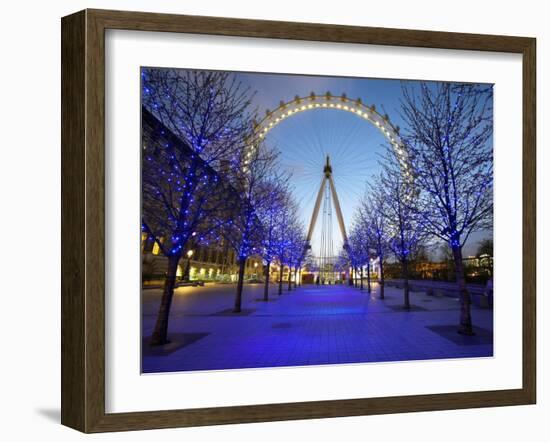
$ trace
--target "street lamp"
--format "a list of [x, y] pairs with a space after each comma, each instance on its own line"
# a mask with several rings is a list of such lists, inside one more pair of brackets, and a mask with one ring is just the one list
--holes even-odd
[[187, 258], [187, 263], [184, 278], [186, 281], [190, 281], [190, 264], [191, 258], [194, 252], [193, 250], [189, 250], [186, 252]]
[[258, 262], [254, 262], [254, 267], [255, 271], [254, 278], [257, 279], [258, 277], [257, 272]]

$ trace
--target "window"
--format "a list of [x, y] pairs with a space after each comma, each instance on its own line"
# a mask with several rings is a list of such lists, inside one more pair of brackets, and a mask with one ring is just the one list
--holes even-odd
[[[153, 255], [158, 255], [162, 252], [161, 251], [160, 247], [157, 241], [155, 241], [153, 245], [153, 247], [152, 251]], [[160, 238], [160, 241], [161, 245], [164, 241], [164, 238]]]

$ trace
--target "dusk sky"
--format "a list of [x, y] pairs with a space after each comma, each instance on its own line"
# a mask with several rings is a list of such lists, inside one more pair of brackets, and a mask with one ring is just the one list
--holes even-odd
[[[331, 109], [318, 109], [300, 113], [282, 122], [268, 133], [266, 141], [281, 151], [281, 164], [292, 173], [292, 184], [295, 190], [294, 194], [301, 208], [300, 215], [306, 228], [309, 224], [316, 196], [321, 182], [323, 166], [328, 154], [331, 160], [336, 188], [342, 209], [344, 220], [348, 231], [354, 212], [369, 180], [380, 172], [380, 155], [384, 150], [385, 138], [377, 128], [349, 112]], [[350, 99], [360, 98], [366, 105], [374, 104], [381, 114], [387, 113], [394, 125], [405, 126], [399, 113], [401, 90], [401, 80], [388, 80], [273, 74], [237, 73], [238, 80], [255, 91], [254, 104], [263, 116], [266, 109], [275, 110], [281, 100], [288, 102], [297, 95], [302, 97], [314, 92], [319, 95], [330, 91], [332, 95], [346, 94]], [[472, 235], [465, 248], [464, 255], [474, 255], [479, 240], [491, 236], [493, 232], [480, 232]], [[312, 251], [314, 255], [319, 255], [322, 212], [320, 214], [312, 240]], [[336, 216], [333, 210], [333, 235], [335, 255], [339, 253], [342, 243], [342, 238], [337, 226]]]

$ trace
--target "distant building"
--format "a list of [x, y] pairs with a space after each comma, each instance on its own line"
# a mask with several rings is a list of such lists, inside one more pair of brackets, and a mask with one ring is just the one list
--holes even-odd
[[[224, 246], [222, 241], [218, 246], [196, 246], [188, 249], [186, 253], [192, 252], [190, 258], [186, 254], [182, 257], [178, 266], [177, 275], [178, 279], [184, 279], [188, 270], [190, 280], [217, 281], [223, 281], [227, 282], [236, 281], [238, 269], [235, 251]], [[148, 238], [147, 234], [142, 233], [142, 279], [145, 284], [162, 280], [165, 276], [168, 262], [167, 258], [162, 255], [158, 246], [153, 240]], [[263, 268], [261, 258], [256, 256], [246, 260], [245, 279], [263, 279]]]

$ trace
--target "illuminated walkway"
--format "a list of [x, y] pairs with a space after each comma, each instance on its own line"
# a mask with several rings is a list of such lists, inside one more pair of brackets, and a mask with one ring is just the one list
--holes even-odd
[[386, 287], [386, 300], [379, 300], [376, 286], [371, 295], [356, 288], [345, 286], [304, 286], [278, 296], [273, 285], [269, 296], [274, 300], [266, 303], [258, 300], [264, 291], [262, 285], [246, 285], [243, 297], [243, 312], [237, 315], [230, 312], [233, 301], [234, 285], [215, 285], [204, 287], [185, 287], [177, 289], [172, 310], [169, 333], [172, 343], [162, 347], [149, 347], [147, 340], [152, 331], [161, 294], [160, 290], [145, 290], [143, 297], [144, 372], [182, 371], [343, 363], [474, 357], [492, 357], [492, 310], [473, 308], [472, 315], [477, 335], [472, 338], [456, 334], [459, 304], [455, 298], [428, 296], [423, 293], [411, 293], [412, 310], [407, 312], [402, 309], [402, 291]]

